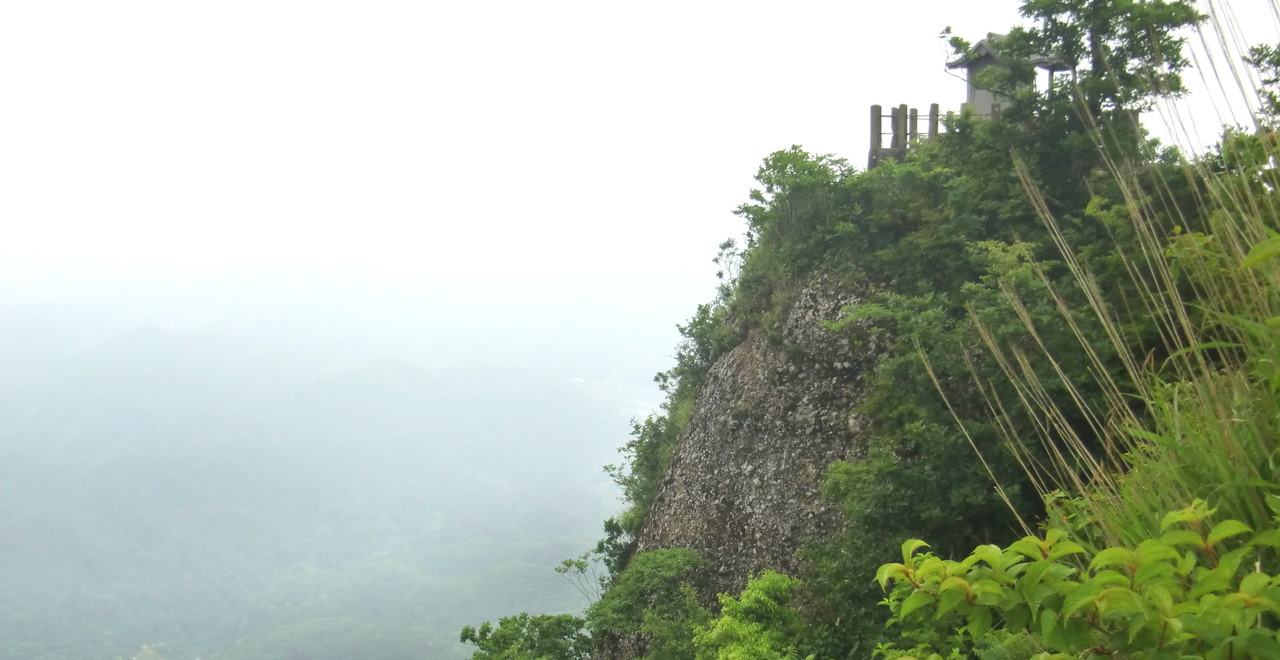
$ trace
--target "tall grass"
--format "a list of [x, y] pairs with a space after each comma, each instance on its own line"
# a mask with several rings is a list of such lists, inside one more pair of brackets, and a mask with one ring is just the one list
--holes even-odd
[[[1280, 238], [1280, 192], [1275, 187], [1279, 141], [1255, 113], [1248, 127], [1231, 131], [1212, 153], [1187, 160], [1181, 173], [1195, 183], [1196, 209], [1173, 202], [1167, 186], [1142, 187], [1130, 164], [1113, 152], [1104, 161], [1124, 196], [1114, 207], [1095, 209], [1127, 220], [1138, 249], [1117, 249], [1117, 254], [1130, 254], [1123, 267], [1139, 295], [1123, 309], [1108, 304], [1107, 286], [1084, 266], [1025, 168], [1021, 168], [1025, 187], [1054, 240], [1110, 350], [1099, 350], [1099, 338], [1077, 326], [1077, 312], [1043, 272], [1040, 277], [1061, 311], [1061, 321], [1071, 326], [1106, 402], [1100, 409], [1089, 406], [1070, 375], [1058, 370], [1053, 389], [1038, 376], [1034, 364], [1059, 364], [1039, 340], [1038, 328], [1013, 290], [1006, 292], [1034, 340], [1027, 349], [1002, 344], [974, 318], [992, 356], [1016, 390], [1016, 401], [988, 395], [987, 404], [1003, 429], [1005, 442], [1046, 500], [1051, 525], [1072, 527], [1101, 544], [1133, 545], [1159, 535], [1162, 515], [1202, 498], [1219, 509], [1218, 517], [1240, 519], [1258, 530], [1276, 526], [1264, 495], [1280, 493], [1280, 255]], [[1201, 69], [1244, 100], [1256, 99], [1258, 79], [1239, 59], [1239, 32], [1229, 6], [1217, 1], [1208, 8], [1209, 20], [1195, 38], [1217, 57], [1199, 57]], [[1125, 330], [1128, 319], [1152, 319], [1158, 331], [1160, 350], [1138, 349]], [[1024, 408], [1037, 422], [1032, 438], [1015, 431], [1007, 413], [1016, 407]], [[1173, 134], [1193, 135], [1194, 128], [1172, 111], [1162, 115], [1174, 122]], [[1201, 219], [1203, 232], [1168, 231], [1190, 218]], [[1105, 124], [1092, 122], [1099, 149], [1106, 149]], [[1104, 364], [1101, 354], [1120, 355], [1121, 365]], [[1050, 398], [1048, 392], [1065, 387], [1068, 400]], [[1083, 417], [1086, 429], [1067, 421]]]

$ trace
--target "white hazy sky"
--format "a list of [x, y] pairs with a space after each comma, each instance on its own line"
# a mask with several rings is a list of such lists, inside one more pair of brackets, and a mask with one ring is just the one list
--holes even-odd
[[723, 2], [400, 2], [376, 1], [65, 2], [6, 2], [0, 20], [0, 203], [4, 228], [0, 259], [55, 264], [89, 279], [104, 272], [222, 270], [262, 263], [364, 270], [410, 278], [460, 281], [630, 276], [709, 282], [715, 243], [740, 231], [731, 211], [744, 197], [764, 155], [793, 143], [863, 161], [870, 103], [959, 102], [963, 87], [942, 69], [946, 54], [936, 34], [948, 24], [970, 34], [1003, 27], [1016, 20], [1015, 3]]
[[[467, 2], [225, 0], [217, 1], [45, 1], [3, 3], [0, 12], [0, 286], [8, 297], [149, 282], [181, 291], [191, 277], [250, 289], [268, 271], [305, 281], [345, 281], [360, 286], [451, 291], [455, 298], [501, 291], [527, 299], [541, 291], [584, 292], [584, 306], [609, 296], [632, 301], [639, 316], [668, 330], [712, 294], [715, 244], [742, 231], [731, 210], [744, 200], [761, 158], [792, 143], [865, 162], [868, 108], [872, 103], [960, 106], [964, 84], [944, 69], [947, 50], [937, 35], [946, 25], [973, 39], [1018, 23], [1016, 0], [880, 2], [815, 0], [785, 2], [588, 2], [575, 0]], [[1269, 8], [1267, 0], [1234, 4]]]

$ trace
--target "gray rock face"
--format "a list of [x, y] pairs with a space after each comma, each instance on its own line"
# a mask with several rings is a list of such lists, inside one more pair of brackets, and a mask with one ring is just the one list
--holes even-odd
[[854, 293], [840, 288], [833, 278], [817, 277], [810, 281], [784, 319], [780, 344], [757, 332], [714, 364], [698, 396], [690, 423], [680, 439], [662, 486], [638, 539], [638, 551], [684, 546], [699, 551], [708, 564], [709, 589], [702, 599], [712, 603], [717, 592], [740, 592], [749, 574], [769, 569], [795, 574], [804, 569], [795, 553], [807, 541], [836, 531], [842, 522], [838, 508], [823, 500], [819, 488], [828, 465], [837, 459], [856, 460], [864, 454], [860, 420], [850, 412], [864, 397], [864, 378], [876, 353], [873, 334], [859, 345], [851, 344], [848, 334], [831, 331], [823, 322], [839, 318], [841, 308], [858, 300]]

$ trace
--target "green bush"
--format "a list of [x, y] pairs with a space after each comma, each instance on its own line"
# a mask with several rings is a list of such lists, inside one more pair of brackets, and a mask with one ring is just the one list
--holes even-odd
[[1260, 557], [1280, 545], [1280, 530], [1273, 526], [1259, 534], [1237, 519], [1210, 523], [1214, 511], [1199, 500], [1187, 508], [1167, 514], [1161, 524], [1164, 533], [1132, 547], [1117, 546], [1090, 553], [1061, 529], [1052, 529], [1042, 538], [1029, 535], [1003, 549], [993, 545], [980, 546], [961, 562], [915, 552], [928, 544], [914, 539], [902, 544], [902, 562], [883, 565], [875, 577], [882, 587], [896, 586], [885, 602], [894, 613], [890, 623], [901, 627], [914, 647], [899, 651], [892, 642], [879, 649], [886, 658], [970, 657], [978, 643], [997, 629], [1037, 641], [1043, 650], [1031, 657], [1040, 660], [1083, 658], [1179, 659], [1188, 657], [1241, 660], [1280, 657], [1280, 640], [1274, 623], [1280, 612], [1280, 577], [1260, 570]]
[[597, 640], [631, 635], [642, 635], [647, 642], [647, 659], [660, 660], [691, 657], [694, 628], [709, 619], [710, 613], [698, 600], [695, 588], [699, 583], [698, 572], [702, 565], [702, 558], [691, 549], [675, 548], [638, 553], [632, 558], [625, 571], [616, 576], [609, 590], [586, 610], [586, 626]]
[[584, 620], [567, 614], [530, 616], [526, 612], [515, 616], [501, 618], [496, 629], [490, 622], [485, 622], [478, 628], [467, 626], [460, 632], [460, 641], [478, 646], [470, 660], [585, 660], [591, 657], [592, 641], [584, 630]]
[[772, 571], [766, 571], [751, 580], [737, 598], [724, 594], [720, 595], [721, 613], [705, 625], [697, 628], [694, 640], [697, 660], [774, 660], [780, 658], [795, 658], [805, 630], [805, 625], [799, 612], [790, 606], [798, 580]]

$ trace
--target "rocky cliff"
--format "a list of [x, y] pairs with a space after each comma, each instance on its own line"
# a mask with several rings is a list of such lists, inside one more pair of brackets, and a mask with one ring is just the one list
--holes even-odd
[[757, 330], [713, 366], [698, 395], [692, 419], [680, 439], [664, 481], [638, 538], [638, 551], [677, 547], [695, 548], [710, 567], [704, 600], [713, 601], [715, 593], [741, 591], [749, 574], [767, 569], [796, 574], [803, 568], [796, 552], [807, 540], [832, 533], [841, 525], [839, 509], [822, 498], [819, 488], [828, 465], [837, 459], [852, 460], [863, 455], [861, 420], [851, 411], [864, 397], [864, 380], [876, 353], [873, 335], [857, 343], [823, 323], [840, 317], [842, 307], [858, 301], [858, 295], [828, 276], [812, 277], [790, 307], [773, 338]]

